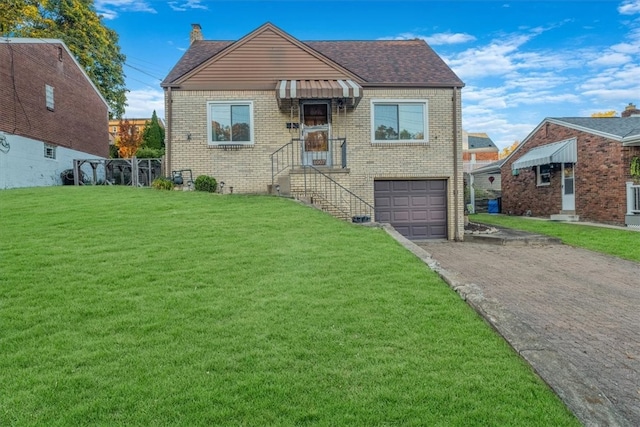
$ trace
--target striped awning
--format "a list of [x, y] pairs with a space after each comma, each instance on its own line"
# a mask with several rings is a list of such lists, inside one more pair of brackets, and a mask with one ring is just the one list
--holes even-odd
[[276, 87], [276, 95], [278, 99], [330, 99], [341, 98], [355, 100], [359, 100], [362, 96], [362, 86], [351, 80], [279, 80]]
[[512, 170], [527, 168], [529, 167], [554, 163], [577, 163], [577, 143], [575, 138], [557, 142], [532, 149], [517, 160], [511, 166]]

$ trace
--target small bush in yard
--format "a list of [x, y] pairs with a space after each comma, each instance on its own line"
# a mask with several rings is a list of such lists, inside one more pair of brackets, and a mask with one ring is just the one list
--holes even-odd
[[215, 178], [205, 175], [201, 175], [196, 178], [195, 183], [195, 190], [198, 191], [211, 192], [215, 192], [217, 187], [217, 182]]
[[168, 178], [162, 177], [158, 178], [157, 178], [151, 183], [152, 188], [162, 190], [172, 190], [174, 186], [174, 184], [172, 180]]

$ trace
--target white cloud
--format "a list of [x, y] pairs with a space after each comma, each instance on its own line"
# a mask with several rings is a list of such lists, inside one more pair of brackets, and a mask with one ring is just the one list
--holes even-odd
[[420, 39], [424, 40], [429, 44], [434, 46], [437, 45], [450, 45], [470, 42], [476, 40], [475, 36], [463, 33], [451, 33], [447, 32], [445, 33], [440, 33], [429, 36], [422, 35], [411, 33], [402, 33], [396, 36], [379, 38], [382, 40], [407, 40]]
[[429, 36], [417, 37], [424, 39], [428, 44], [433, 45], [445, 45], [458, 44], [470, 42], [477, 39], [473, 36], [468, 34], [462, 33], [450, 33], [442, 33], [436, 34]]
[[195, 9], [208, 10], [207, 6], [202, 4], [202, 0], [189, 0], [181, 2], [176, 1], [172, 1], [168, 2], [168, 4], [172, 10], [177, 11], [186, 11], [191, 9]]
[[133, 0], [96, 0], [95, 5], [97, 12], [105, 18], [103, 19], [114, 19], [118, 16], [118, 11], [147, 12], [148, 13], [156, 13], [158, 12], [145, 1]]
[[590, 63], [591, 66], [615, 66], [622, 65], [629, 62], [631, 59], [628, 55], [620, 53], [611, 52], [602, 55]]
[[631, 15], [635, 14], [640, 13], [640, 0], [626, 0], [622, 2], [618, 8], [618, 12], [623, 15]]
[[164, 119], [164, 93], [162, 90], [148, 89], [141, 89], [137, 90], [131, 90], [127, 95], [127, 105], [124, 117], [131, 118], [144, 118], [151, 117], [154, 110], [155, 110], [158, 117]]

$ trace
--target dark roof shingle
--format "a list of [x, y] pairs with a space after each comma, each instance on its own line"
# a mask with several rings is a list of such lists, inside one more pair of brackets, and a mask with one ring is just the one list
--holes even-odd
[[[463, 83], [438, 55], [422, 39], [409, 40], [347, 41], [308, 41], [304, 44], [357, 75], [371, 85], [388, 85], [434, 87], [463, 87]], [[193, 43], [163, 81], [161, 85], [169, 85], [234, 43], [233, 41], [211, 41], [201, 40]]]
[[598, 118], [586, 117], [573, 117], [551, 118], [549, 119], [562, 122], [572, 125], [595, 131], [617, 136], [621, 138], [627, 138], [636, 136], [640, 136], [640, 117], [636, 116], [630, 117], [602, 117]]

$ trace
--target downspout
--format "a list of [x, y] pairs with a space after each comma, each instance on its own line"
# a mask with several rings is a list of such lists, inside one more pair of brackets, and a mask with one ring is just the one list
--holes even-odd
[[171, 136], [172, 130], [172, 89], [170, 85], [166, 90], [167, 92], [167, 101], [165, 118], [166, 122], [165, 127], [166, 132], [165, 133], [165, 165], [166, 169], [165, 172], [165, 176], [171, 176], [171, 156], [172, 146], [171, 142], [172, 140]]
[[458, 126], [457, 113], [458, 115], [457, 107], [458, 97], [455, 85], [453, 88], [453, 98], [452, 96], [453, 106], [452, 110], [453, 118], [453, 144], [454, 166], [454, 193], [453, 191], [455, 201], [454, 206], [454, 241], [461, 241], [459, 230], [459, 188], [458, 190], [459, 182], [459, 177], [458, 179], [459, 171], [458, 148]]

